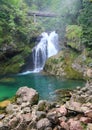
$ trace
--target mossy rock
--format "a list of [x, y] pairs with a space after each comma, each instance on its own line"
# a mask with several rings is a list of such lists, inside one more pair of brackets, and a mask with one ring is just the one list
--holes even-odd
[[65, 73], [66, 71], [66, 77], [69, 79], [83, 79], [83, 74], [82, 73], [77, 71], [72, 68], [70, 64], [66, 65], [64, 68]]
[[83, 46], [81, 43], [82, 29], [82, 27], [77, 25], [68, 25], [66, 29], [66, 32], [67, 44], [68, 45], [73, 48], [79, 51], [83, 50], [82, 49], [82, 45]]
[[68, 49], [68, 50], [61, 51], [60, 53], [55, 56], [52, 57], [48, 59], [45, 65], [44, 70], [49, 73], [53, 75], [56, 75], [61, 77], [61, 78], [76, 79], [83, 79], [83, 73], [74, 69], [73, 67], [72, 69], [72, 64], [79, 55], [80, 54], [76, 54], [78, 53], [74, 51]]
[[68, 102], [71, 97], [71, 94], [72, 90], [64, 90], [58, 89], [60, 90], [56, 90], [54, 93], [54, 95], [56, 95], [54, 99], [54, 101], [57, 100], [55, 101], [61, 104], [64, 104], [67, 100]]
[[4, 78], [1, 78], [0, 81], [2, 83], [10, 83], [10, 82], [14, 83], [15, 81], [15, 79], [13, 78], [8, 78], [10, 77], [6, 78], [8, 77]]
[[19, 54], [16, 55], [10, 59], [8, 59], [4, 61], [0, 64], [0, 73], [1, 75], [6, 74], [12, 74], [19, 73], [21, 69], [21, 68], [25, 63], [25, 58], [30, 54], [31, 50], [29, 47], [25, 47], [24, 51]]
[[1, 102], [0, 103], [0, 109], [6, 108], [11, 102], [9, 101], [11, 100], [6, 100]]

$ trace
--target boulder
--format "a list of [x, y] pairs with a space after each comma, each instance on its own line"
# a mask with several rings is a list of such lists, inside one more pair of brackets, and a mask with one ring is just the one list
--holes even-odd
[[24, 120], [26, 120], [24, 121], [28, 123], [31, 122], [32, 118], [32, 117], [31, 113], [27, 113], [22, 115]]
[[67, 123], [63, 121], [63, 122], [60, 123], [61, 128], [66, 129], [64, 130], [69, 130], [69, 127]]
[[90, 123], [92, 122], [92, 119], [88, 117], [81, 117], [80, 119], [80, 123], [81, 122], [85, 124]]
[[66, 110], [65, 105], [61, 106], [61, 107], [56, 109], [57, 112], [60, 112], [62, 116], [68, 115], [67, 114], [67, 108]]
[[9, 104], [6, 108], [6, 112], [9, 114], [10, 114], [20, 111], [20, 107], [17, 105], [13, 104]]
[[22, 104], [24, 102], [30, 102], [30, 105], [33, 105], [37, 103], [38, 101], [38, 96], [39, 98], [38, 94], [39, 93], [35, 90], [31, 88], [29, 88], [25, 86], [26, 87], [23, 87], [19, 88], [19, 89], [16, 94], [17, 98], [17, 104]]
[[49, 112], [47, 115], [47, 117], [53, 125], [57, 125], [59, 123], [58, 114], [57, 112]]
[[39, 110], [37, 111], [45, 111], [49, 109], [50, 105], [46, 100], [40, 100], [38, 103], [37, 109]]
[[38, 111], [36, 112], [37, 120], [39, 120], [46, 117], [46, 112], [42, 111]]
[[68, 130], [84, 130], [80, 122], [81, 121], [77, 121], [71, 120], [67, 123], [69, 123], [70, 129]]
[[2, 120], [5, 116], [5, 114], [0, 114], [0, 120]]
[[36, 121], [31, 121], [27, 127], [27, 130], [37, 130], [36, 127]]
[[90, 117], [88, 118], [92, 118], [92, 110], [89, 110], [85, 112], [85, 116]]
[[87, 130], [92, 130], [92, 123], [88, 123]]
[[48, 128], [49, 127], [51, 127], [51, 122], [46, 118], [44, 118], [40, 120], [37, 122], [37, 130], [44, 130]]

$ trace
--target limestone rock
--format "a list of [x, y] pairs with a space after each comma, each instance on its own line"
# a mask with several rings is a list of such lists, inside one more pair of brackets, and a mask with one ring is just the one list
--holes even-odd
[[24, 102], [30, 102], [31, 106], [32, 105], [38, 102], [38, 92], [35, 90], [31, 88], [29, 88], [25, 86], [26, 87], [23, 87], [19, 88], [19, 89], [16, 94], [17, 98], [17, 102], [18, 104], [22, 104]]
[[63, 116], [67, 115], [67, 108], [66, 110], [65, 105], [64, 105], [59, 108], [57, 108], [57, 112], [60, 112], [62, 115]]
[[6, 109], [6, 112], [10, 114], [15, 113], [13, 112], [18, 112], [20, 109], [21, 108], [17, 105], [13, 104], [9, 104]]
[[81, 116], [80, 121], [85, 124], [90, 123], [92, 122], [92, 119], [87, 117], [82, 117]]
[[88, 123], [87, 130], [92, 130], [92, 123]]
[[63, 121], [63, 122], [60, 123], [60, 125], [63, 129], [68, 130], [69, 130], [69, 127], [67, 123]]
[[51, 127], [51, 123], [50, 122], [47, 118], [44, 118], [42, 119], [37, 122], [37, 130], [44, 130], [48, 127]]
[[50, 105], [46, 100], [40, 100], [38, 103], [38, 108], [37, 106], [38, 111], [45, 111], [49, 109]]
[[85, 115], [90, 118], [92, 118], [92, 110], [89, 110], [85, 112]]
[[82, 128], [80, 121], [76, 121], [72, 120], [69, 122], [70, 128], [69, 130], [83, 130], [83, 126]]

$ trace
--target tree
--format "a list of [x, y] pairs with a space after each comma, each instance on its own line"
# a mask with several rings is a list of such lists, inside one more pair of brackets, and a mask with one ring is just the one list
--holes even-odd
[[80, 14], [78, 18], [78, 21], [79, 23], [82, 27], [83, 31], [82, 40], [83, 44], [85, 44], [85, 46], [90, 47], [92, 47], [92, 1], [90, 0], [84, 0], [82, 1], [83, 7], [80, 12]]

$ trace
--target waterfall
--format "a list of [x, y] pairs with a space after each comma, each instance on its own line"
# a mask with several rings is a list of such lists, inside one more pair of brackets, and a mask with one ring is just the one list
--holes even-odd
[[33, 72], [38, 72], [42, 70], [44, 66], [47, 59], [48, 58], [52, 56], [57, 54], [59, 49], [58, 44], [58, 34], [54, 31], [49, 34], [45, 32], [42, 33], [41, 36], [42, 37], [40, 41], [33, 49], [33, 54], [34, 68]]

